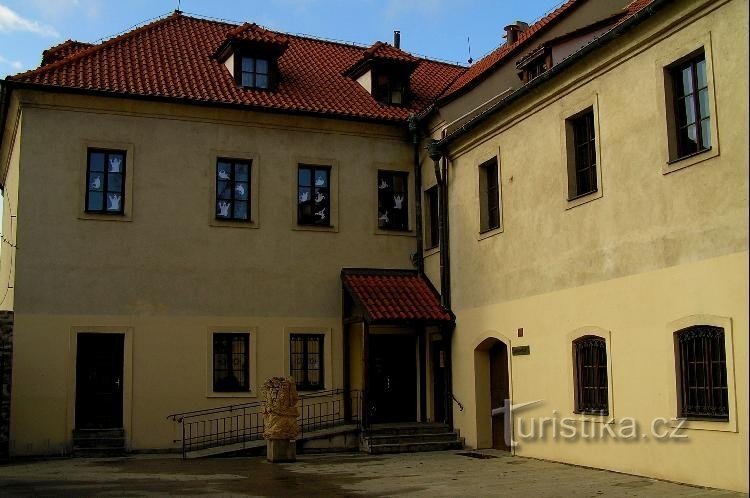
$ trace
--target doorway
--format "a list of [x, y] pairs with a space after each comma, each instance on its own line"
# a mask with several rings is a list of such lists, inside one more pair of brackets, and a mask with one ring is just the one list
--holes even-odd
[[123, 424], [123, 364], [124, 334], [82, 333], [77, 335], [76, 378], [75, 423], [76, 429], [99, 429], [122, 428]]
[[[509, 399], [508, 352], [508, 347], [502, 342], [498, 341], [489, 349], [490, 373], [490, 392], [491, 408], [494, 410], [505, 406], [505, 400]], [[492, 414], [492, 447], [496, 449], [506, 450], [510, 450], [506, 437], [506, 417], [509, 414]]]
[[368, 409], [371, 423], [415, 422], [417, 413], [416, 336], [410, 335], [382, 334], [372, 334], [369, 339], [368, 378]]

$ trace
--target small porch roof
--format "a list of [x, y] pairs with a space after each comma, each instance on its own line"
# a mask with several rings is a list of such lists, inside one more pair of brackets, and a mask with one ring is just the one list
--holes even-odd
[[341, 273], [343, 288], [361, 310], [365, 321], [374, 324], [388, 324], [409, 322], [432, 323], [451, 323], [456, 320], [452, 312], [441, 305], [439, 294], [428, 278], [413, 270], [345, 268]]

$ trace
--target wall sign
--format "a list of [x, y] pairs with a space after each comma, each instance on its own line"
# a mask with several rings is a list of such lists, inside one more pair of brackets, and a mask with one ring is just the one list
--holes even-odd
[[530, 346], [514, 346], [516, 347], [512, 347], [512, 354], [513, 356], [526, 355], [530, 355]]

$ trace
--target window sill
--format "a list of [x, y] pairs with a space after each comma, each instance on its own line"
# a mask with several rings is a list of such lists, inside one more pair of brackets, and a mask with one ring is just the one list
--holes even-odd
[[479, 241], [489, 238], [504, 232], [504, 228], [501, 224], [499, 227], [479, 232], [477, 239]]
[[215, 392], [211, 391], [205, 396], [208, 398], [257, 398], [257, 394], [253, 391], [243, 392]]
[[686, 168], [713, 158], [718, 156], [719, 152], [717, 147], [712, 147], [699, 152], [698, 152], [676, 159], [668, 160], [661, 170], [664, 175]]
[[674, 418], [669, 421], [669, 427], [679, 429], [700, 430], [738, 433], [736, 418], [730, 417], [729, 421], [723, 420], [698, 420], [696, 419], [690, 420]]
[[119, 214], [108, 214], [102, 213], [84, 212], [79, 214], [78, 219], [85, 220], [111, 221], [120, 222], [128, 222], [132, 221], [132, 217], [129, 213]]
[[602, 415], [597, 415], [589, 413], [578, 412], [574, 412], [573, 420], [583, 422], [589, 422], [607, 424], [615, 424], [615, 419], [612, 414]]
[[595, 191], [568, 199], [566, 201], [567, 205], [565, 210], [571, 209], [576, 207], [590, 202], [600, 198], [603, 196], [602, 190], [600, 189]]
[[440, 251], [440, 247], [439, 245], [428, 249], [424, 249], [423, 252], [423, 258], [426, 258], [434, 255], [439, 253]]
[[416, 234], [414, 230], [406, 229], [394, 229], [380, 228], [376, 228], [374, 233], [377, 235], [381, 235], [400, 236], [414, 237]]
[[294, 225], [291, 230], [300, 231], [325, 232], [329, 232], [338, 233], [338, 226], [306, 225]]
[[228, 220], [219, 219], [213, 218], [210, 223], [210, 226], [216, 227], [233, 228], [243, 228], [258, 229], [261, 227], [257, 221], [250, 221]]

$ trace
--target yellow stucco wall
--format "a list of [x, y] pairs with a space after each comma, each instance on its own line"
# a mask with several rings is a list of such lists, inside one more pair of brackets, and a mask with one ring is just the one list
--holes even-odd
[[[730, 423], [693, 423], [686, 442], [613, 442], [523, 441], [516, 454], [562, 461], [702, 485], [747, 491], [748, 441], [748, 304], [748, 147], [747, 60], [748, 4], [738, 0], [725, 2], [676, 2], [612, 45], [501, 112], [451, 146], [450, 206], [453, 309], [458, 319], [454, 337], [454, 392], [468, 409], [454, 412], [456, 424], [471, 446], [488, 446], [489, 416], [475, 407], [488, 408], [485, 366], [477, 364], [487, 358], [475, 350], [487, 336], [531, 347], [530, 356], [511, 356], [513, 402], [520, 403], [541, 399], [545, 403], [516, 414], [518, 419], [573, 416], [571, 339], [587, 330], [608, 336], [611, 366], [611, 397], [615, 420], [633, 416], [645, 431], [654, 417], [676, 417], [673, 331], [678, 323], [721, 323], [729, 335], [727, 355], [734, 358]], [[694, 159], [668, 165], [668, 136], [665, 106], [664, 66], [704, 46], [709, 70], [713, 149]], [[568, 202], [564, 120], [587, 106], [595, 107], [600, 191], [582, 203]], [[486, 237], [479, 234], [478, 165], [496, 155], [500, 165], [502, 229]]]
[[[24, 92], [21, 96], [25, 130], [20, 170], [19, 250], [17, 260], [11, 448], [13, 454], [54, 454], [69, 451], [74, 418], [76, 332], [125, 332], [125, 429], [129, 446], [134, 449], [173, 448], [174, 425], [165, 419], [167, 414], [252, 400], [264, 379], [288, 373], [289, 332], [325, 332], [326, 389], [343, 386], [340, 271], [342, 267], [411, 268], [410, 254], [415, 246], [414, 233], [385, 234], [377, 229], [377, 168], [412, 171], [412, 152], [404, 127], [172, 105]], [[81, 206], [86, 147], [92, 144], [127, 149], [132, 201], [123, 221], [88, 219]], [[251, 227], [216, 226], [211, 217], [216, 156], [252, 157], [259, 213]], [[251, 394], [248, 398], [210, 394], [210, 330], [251, 331]], [[301, 230], [296, 227], [296, 186], [298, 161], [334, 165], [338, 210], [332, 231]]]

